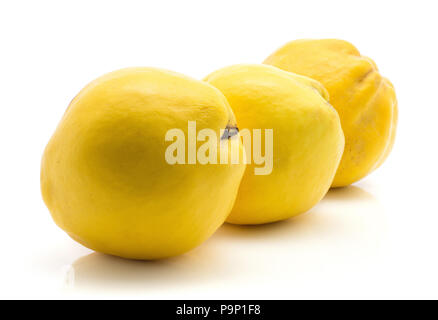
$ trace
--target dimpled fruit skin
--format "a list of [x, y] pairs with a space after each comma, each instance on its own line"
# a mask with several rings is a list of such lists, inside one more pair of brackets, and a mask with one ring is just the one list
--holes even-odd
[[346, 186], [361, 179], [381, 165], [391, 151], [394, 142], [397, 122], [397, 102], [394, 88], [390, 81], [379, 74], [376, 64], [369, 58], [360, 55], [359, 51], [351, 44], [345, 41], [332, 39], [325, 39], [321, 40], [299, 40], [290, 42], [272, 54], [264, 63], [278, 67], [284, 70], [310, 77], [322, 83], [328, 91], [330, 96], [330, 102], [336, 109], [340, 116], [346, 142], [344, 154], [337, 173], [333, 182], [334, 187]]
[[[206, 80], [224, 93], [234, 112], [240, 128], [255, 129], [273, 129], [273, 169], [271, 175], [254, 175], [254, 168], [261, 165], [248, 164], [239, 191], [236, 203], [226, 222], [238, 224], [259, 224], [277, 221], [293, 217], [310, 209], [324, 196], [329, 188], [341, 158], [344, 146], [344, 139], [338, 113], [324, 98], [328, 98], [326, 90], [316, 81], [284, 71], [274, 67], [263, 65], [236, 65], [219, 70], [207, 76]], [[262, 155], [265, 149], [262, 145]]]
[[165, 142], [165, 135], [168, 129], [179, 128], [187, 134], [187, 120], [197, 120], [197, 129], [210, 128], [218, 131], [234, 121], [234, 116], [224, 96], [215, 88], [201, 81], [195, 80], [173, 72], [149, 68], [131, 68], [110, 73], [90, 83], [72, 101], [45, 150], [42, 161], [41, 184], [43, 198], [56, 223], [74, 239], [87, 247], [100, 252], [133, 259], [157, 259], [181, 254], [195, 247], [208, 238], [224, 221], [232, 208], [244, 170], [244, 164], [234, 165], [169, 165], [165, 160], [165, 151], [170, 142]]

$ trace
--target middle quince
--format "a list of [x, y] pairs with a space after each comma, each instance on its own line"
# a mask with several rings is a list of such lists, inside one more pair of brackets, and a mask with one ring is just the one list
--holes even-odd
[[[236, 203], [226, 222], [237, 224], [262, 224], [286, 219], [307, 211], [321, 200], [330, 187], [341, 159], [344, 147], [344, 137], [338, 113], [328, 102], [328, 93], [320, 83], [312, 79], [281, 70], [275, 67], [264, 65], [236, 65], [221, 69], [207, 76], [205, 80], [220, 90], [227, 98], [236, 116], [246, 150], [246, 156], [248, 164], [238, 193]], [[261, 170], [260, 165], [263, 158], [265, 170]]]

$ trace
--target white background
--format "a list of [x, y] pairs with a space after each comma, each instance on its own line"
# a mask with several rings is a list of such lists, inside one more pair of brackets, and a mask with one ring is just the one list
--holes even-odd
[[[438, 298], [438, 211], [436, 206], [438, 105], [436, 94], [438, 66], [436, 1], [236, 1], [77, 1], [2, 1], [0, 5], [0, 215], [0, 298], [307, 298]], [[198, 248], [183, 256], [158, 262], [133, 262], [94, 253], [76, 243], [54, 224], [40, 196], [39, 173], [42, 152], [70, 100], [88, 82], [106, 72], [129, 66], [155, 66], [181, 72], [199, 79], [218, 68], [237, 63], [259, 63], [281, 45], [296, 38], [339, 38], [349, 40], [364, 54], [373, 58], [381, 70], [395, 85], [399, 102], [399, 129], [393, 153], [379, 170], [353, 186], [329, 192], [326, 198], [306, 215], [284, 222], [258, 227], [223, 226], [214, 236]]]

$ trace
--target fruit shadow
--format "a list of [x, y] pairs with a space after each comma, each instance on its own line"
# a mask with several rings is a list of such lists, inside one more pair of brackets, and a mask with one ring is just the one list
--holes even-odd
[[352, 185], [345, 187], [331, 188], [324, 198], [323, 200], [338, 200], [342, 201], [357, 200], [376, 201], [376, 198], [372, 194], [357, 186]]
[[64, 277], [64, 288], [90, 292], [141, 292], [145, 293], [163, 290], [175, 290], [188, 284], [195, 285], [215, 276], [220, 272], [220, 265], [219, 256], [207, 248], [206, 249], [204, 244], [190, 252], [177, 257], [154, 261], [148, 261], [130, 260], [95, 252], [77, 259], [67, 271]]
[[[325, 214], [326, 208], [338, 205], [345, 208], [349, 203], [362, 204], [366, 203], [376, 209], [378, 206], [378, 202], [374, 196], [370, 193], [357, 186], [346, 186], [348, 187], [335, 188], [331, 188], [319, 204], [307, 212], [296, 217], [281, 221], [259, 225], [238, 225], [225, 223], [221, 229], [217, 232], [217, 236], [245, 238], [249, 237], [253, 240], [260, 237], [268, 241], [288, 235], [287, 240], [294, 241], [306, 236], [320, 233], [321, 229], [330, 230], [328, 229], [336, 230], [341, 222], [336, 219], [338, 218]], [[379, 209], [374, 211], [381, 211], [380, 207]]]
[[[288, 255], [291, 261], [301, 262], [301, 266], [297, 264], [295, 268], [306, 269], [310, 261], [323, 261], [328, 254], [351, 257], [358, 249], [377, 247], [382, 233], [381, 227], [383, 214], [379, 204], [372, 194], [356, 186], [350, 186], [343, 188], [331, 189], [321, 203], [307, 213], [291, 219], [269, 224], [253, 226], [242, 226], [225, 224], [216, 232], [214, 236], [197, 248], [181, 256], [157, 261], [142, 261], [128, 260], [98, 253], [93, 253], [82, 257], [75, 261], [65, 274], [65, 287], [79, 290], [109, 292], [114, 290], [148, 294], [158, 294], [162, 291], [167, 293], [184, 291], [187, 286], [209, 288], [215, 281], [219, 284], [236, 282], [250, 272], [258, 272], [258, 258], [273, 262], [278, 256]], [[363, 256], [363, 251], [356, 254]]]

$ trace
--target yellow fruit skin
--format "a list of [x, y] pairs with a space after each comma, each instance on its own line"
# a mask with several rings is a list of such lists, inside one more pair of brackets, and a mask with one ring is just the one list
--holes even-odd
[[133, 259], [158, 259], [177, 255], [192, 249], [208, 238], [225, 220], [233, 205], [245, 167], [243, 163], [236, 165], [202, 165], [198, 164], [170, 165], [165, 160], [165, 151], [171, 142], [164, 141], [168, 129], [179, 128], [187, 135], [187, 120], [196, 121], [198, 131], [204, 128], [210, 128], [218, 132], [229, 124], [235, 122], [234, 116], [224, 96], [215, 88], [202, 81], [195, 80], [173, 72], [149, 68], [131, 68], [114, 72], [97, 79], [83, 89], [72, 101], [44, 152], [41, 171], [41, 186], [43, 198], [56, 223], [74, 239], [87, 247], [100, 252]]
[[254, 175], [254, 163], [248, 164], [239, 191], [235, 205], [226, 222], [237, 224], [259, 224], [273, 222], [293, 217], [310, 209], [325, 195], [330, 186], [341, 158], [344, 146], [344, 139], [338, 114], [334, 108], [322, 97], [328, 94], [319, 82], [265, 65], [236, 65], [219, 70], [207, 76], [205, 80], [218, 88], [225, 95], [231, 106], [241, 129], [273, 129], [273, 169], [271, 175]]
[[339, 114], [345, 136], [345, 151], [338, 170], [333, 182], [333, 187], [347, 186], [361, 179], [381, 165], [391, 151], [395, 137], [397, 122], [397, 101], [393, 85], [379, 73], [376, 65], [370, 58], [361, 56], [358, 50], [351, 44], [345, 41], [332, 39], [325, 39], [321, 40], [299, 40], [290, 42], [272, 54], [264, 63], [278, 67], [284, 70], [297, 73], [314, 79], [322, 83], [328, 91], [330, 96], [330, 103], [335, 107]]

